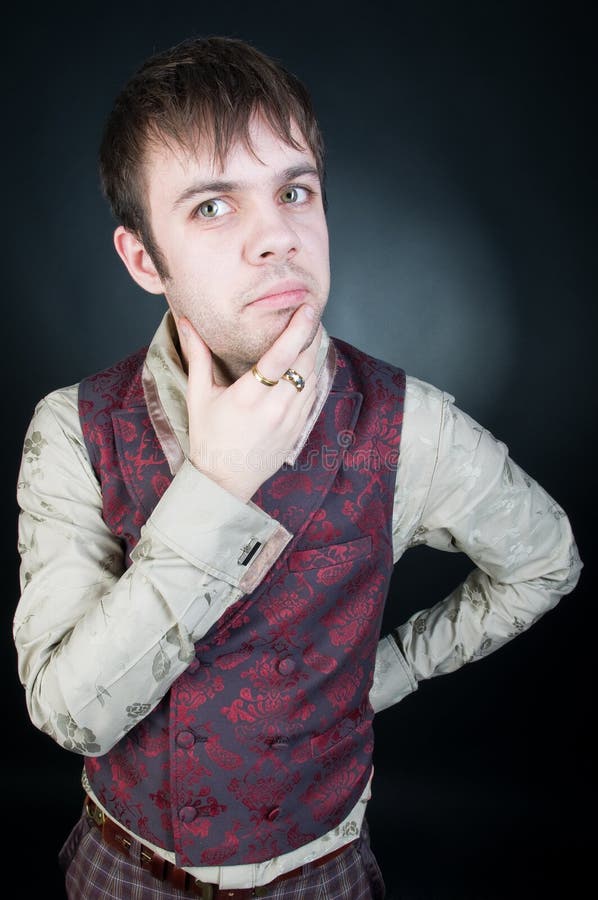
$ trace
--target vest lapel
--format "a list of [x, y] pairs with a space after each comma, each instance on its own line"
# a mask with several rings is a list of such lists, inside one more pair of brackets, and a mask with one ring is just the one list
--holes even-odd
[[111, 411], [117, 459], [128, 493], [136, 508], [143, 513], [143, 522], [149, 516], [172, 479], [169, 467], [145, 406], [126, 409], [118, 409]]
[[[345, 451], [350, 448], [363, 397], [359, 392], [332, 390], [297, 460], [292, 466], [284, 465], [260, 487], [252, 499], [254, 503], [282, 524], [295, 538], [286, 548], [285, 555], [309, 525], [322, 505], [343, 461]], [[145, 406], [113, 410], [111, 414], [118, 465], [129, 496], [145, 520], [149, 516], [172, 479], [169, 467]]]
[[362, 403], [362, 395], [356, 392], [331, 390], [328, 399], [297, 460], [293, 466], [285, 465], [261, 486], [252, 499], [261, 509], [281, 523], [295, 536], [284, 551], [283, 556], [291, 550], [298, 537], [305, 531], [322, 505], [343, 461], [345, 449], [352, 444], [354, 430]]

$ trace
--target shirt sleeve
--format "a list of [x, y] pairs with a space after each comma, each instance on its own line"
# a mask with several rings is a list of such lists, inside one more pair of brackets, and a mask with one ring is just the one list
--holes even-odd
[[[103, 521], [101, 493], [81, 435], [76, 386], [52, 393], [38, 405], [26, 436], [18, 483], [21, 596], [13, 619], [20, 678], [25, 688], [28, 711], [34, 724], [68, 749], [88, 755], [102, 755], [155, 706], [194, 657], [194, 645], [241, 595], [255, 588], [292, 536], [278, 523], [253, 504], [244, 504], [185, 461], [143, 528], [129, 568], [125, 570], [122, 546]], [[257, 555], [249, 552], [259, 544]]]
[[454, 405], [454, 399], [421, 382], [412, 383], [411, 401], [405, 408], [405, 455], [398, 467], [395, 503], [395, 560], [410, 546], [421, 544], [447, 551], [466, 553], [475, 566], [463, 583], [430, 609], [422, 609], [380, 641], [371, 699], [377, 712], [411, 694], [421, 680], [454, 671], [466, 663], [483, 658], [531, 626], [576, 586], [582, 566], [567, 516], [557, 502], [510, 458], [507, 446]]

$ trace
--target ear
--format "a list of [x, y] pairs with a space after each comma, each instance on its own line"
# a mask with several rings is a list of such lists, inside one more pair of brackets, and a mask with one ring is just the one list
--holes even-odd
[[124, 228], [124, 226], [119, 226], [114, 233], [114, 244], [117, 252], [127, 268], [131, 276], [140, 287], [153, 294], [161, 294], [165, 292], [162, 282], [150, 257], [141, 241], [131, 232]]

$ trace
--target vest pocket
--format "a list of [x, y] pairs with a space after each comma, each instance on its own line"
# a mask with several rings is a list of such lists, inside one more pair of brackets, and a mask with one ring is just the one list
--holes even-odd
[[288, 560], [288, 567], [291, 572], [296, 572], [338, 565], [349, 562], [368, 556], [372, 548], [372, 540], [370, 535], [364, 536], [347, 542], [313, 549], [296, 551], [290, 554]]
[[317, 757], [325, 755], [334, 749], [338, 752], [348, 740], [356, 731], [361, 736], [360, 726], [369, 727], [369, 723], [366, 718], [368, 703], [367, 698], [361, 705], [350, 714], [322, 733], [311, 738], [310, 743], [312, 756]]

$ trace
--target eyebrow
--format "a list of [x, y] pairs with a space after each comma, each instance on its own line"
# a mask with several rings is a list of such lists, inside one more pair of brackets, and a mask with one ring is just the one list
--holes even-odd
[[[175, 200], [173, 204], [173, 211], [197, 195], [205, 194], [230, 193], [241, 191], [248, 185], [244, 182], [221, 180], [212, 180], [208, 181], [196, 182], [183, 191]], [[306, 163], [287, 168], [273, 179], [283, 184], [306, 175], [314, 176], [319, 179], [319, 175], [315, 166]]]

